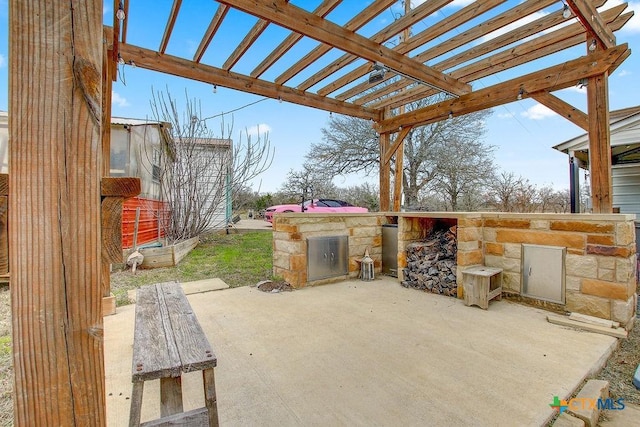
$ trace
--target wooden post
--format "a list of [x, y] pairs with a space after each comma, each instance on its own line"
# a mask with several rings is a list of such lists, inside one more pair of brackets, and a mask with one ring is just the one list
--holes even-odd
[[386, 153], [390, 148], [390, 133], [384, 133], [379, 136], [380, 150], [380, 171], [379, 175], [380, 183], [380, 211], [384, 212], [390, 210], [390, 163], [385, 161]]
[[612, 213], [612, 195], [611, 157], [609, 118], [608, 87], [608, 73], [590, 79], [587, 87], [589, 130], [589, 156], [592, 205], [593, 213]]
[[100, 260], [100, 211], [102, 75], [102, 0], [9, 0], [9, 56], [9, 127], [11, 164], [9, 206], [10, 236], [9, 240], [15, 381], [14, 418], [16, 426], [53, 426], [106, 425], [105, 409], [101, 275]]
[[[110, 177], [110, 153], [111, 129], [110, 125], [111, 117], [112, 87], [113, 76], [115, 68], [113, 52], [113, 42], [114, 32], [112, 28], [106, 27], [103, 31], [103, 52], [102, 75], [102, 89], [103, 93], [102, 106], [102, 170], [101, 175], [104, 177]], [[112, 306], [114, 307], [106, 312], [110, 313], [115, 312], [115, 299], [111, 296], [110, 283], [111, 262], [103, 256], [101, 264], [101, 281], [102, 295], [106, 300], [102, 303], [106, 306]], [[103, 201], [103, 215], [105, 210], [105, 205], [110, 202]], [[121, 219], [122, 202], [119, 205]], [[118, 214], [115, 210], [111, 209], [110, 212]]]
[[[612, 190], [611, 157], [609, 118], [608, 85], [608, 72], [588, 79], [587, 92], [588, 110], [589, 160], [592, 206], [593, 213], [612, 213]], [[587, 37], [587, 44], [590, 44], [591, 37]]]

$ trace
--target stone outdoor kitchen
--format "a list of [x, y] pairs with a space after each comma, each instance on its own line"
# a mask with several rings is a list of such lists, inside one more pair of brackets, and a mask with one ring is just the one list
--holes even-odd
[[[634, 215], [620, 214], [516, 214], [508, 213], [395, 212], [342, 215], [280, 214], [274, 221], [274, 274], [282, 277], [295, 287], [324, 284], [357, 277], [360, 272], [360, 260], [368, 248], [377, 274], [383, 272], [383, 228], [393, 224], [397, 229], [396, 268], [399, 284], [442, 294], [463, 297], [462, 277], [466, 268], [481, 265], [502, 269], [502, 296], [557, 311], [579, 313], [614, 321], [629, 329], [636, 311], [636, 251]], [[315, 261], [309, 256], [309, 247], [316, 241], [336, 237], [345, 242], [345, 270], [321, 276], [313, 275]], [[532, 276], [542, 270], [546, 275], [539, 294]], [[439, 286], [428, 276], [429, 269], [435, 276], [446, 279]], [[439, 248], [435, 255], [427, 251], [433, 246]]]

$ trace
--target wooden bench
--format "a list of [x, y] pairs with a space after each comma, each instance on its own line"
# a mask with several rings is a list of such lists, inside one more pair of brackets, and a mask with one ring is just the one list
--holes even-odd
[[462, 272], [463, 276], [463, 295], [464, 301], [466, 306], [476, 305], [484, 309], [488, 309], [489, 301], [495, 298], [501, 301], [502, 287], [502, 268], [480, 266], [469, 267]]
[[[155, 425], [218, 426], [218, 421], [214, 374], [214, 368], [217, 362], [216, 357], [179, 283], [169, 282], [141, 287], [137, 291], [132, 370], [133, 389], [131, 398], [130, 427], [140, 425], [140, 420], [143, 390], [145, 381], [160, 379], [160, 405], [161, 419], [141, 424], [146, 426]], [[202, 370], [205, 401], [205, 407], [186, 412], [183, 411], [182, 392], [182, 373]]]

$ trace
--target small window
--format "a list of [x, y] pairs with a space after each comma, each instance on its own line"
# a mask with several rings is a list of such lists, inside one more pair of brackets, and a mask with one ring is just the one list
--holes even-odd
[[160, 150], [154, 148], [153, 150], [152, 159], [152, 177], [153, 181], [155, 181], [159, 182], [161, 178], [161, 154]]

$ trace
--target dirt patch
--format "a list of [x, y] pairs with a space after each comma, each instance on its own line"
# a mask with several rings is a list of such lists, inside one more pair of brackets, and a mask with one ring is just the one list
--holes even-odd
[[[640, 391], [634, 386], [632, 382], [635, 371], [640, 364], [640, 319], [637, 312], [635, 324], [627, 338], [619, 341], [619, 346], [608, 360], [605, 366], [595, 378], [609, 381], [609, 389], [611, 397], [615, 399], [620, 398], [624, 398], [625, 403], [631, 403], [640, 405]], [[640, 300], [638, 309], [640, 309]]]
[[272, 292], [274, 293], [286, 291], [293, 291], [294, 289], [288, 282], [284, 281], [276, 281], [267, 280], [257, 283], [256, 288], [264, 292]]

